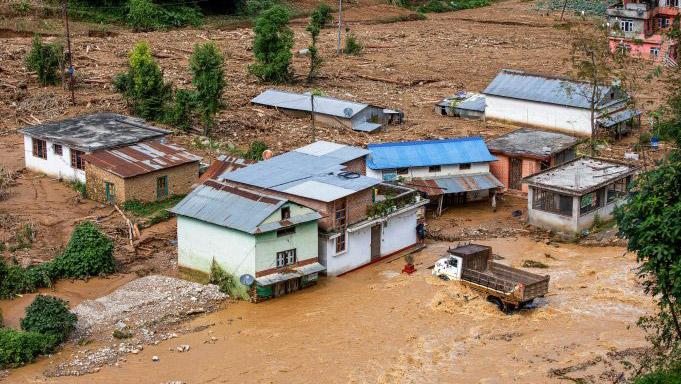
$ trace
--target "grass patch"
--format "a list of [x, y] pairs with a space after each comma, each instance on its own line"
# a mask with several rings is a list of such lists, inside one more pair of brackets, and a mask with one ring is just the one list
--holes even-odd
[[248, 292], [248, 287], [242, 285], [236, 277], [223, 269], [214, 261], [212, 262], [210, 276], [210, 283], [217, 285], [221, 291], [229, 295], [232, 299], [249, 300], [250, 296]]
[[530, 260], [524, 260], [522, 266], [522, 267], [527, 268], [538, 268], [545, 269], [550, 267], [548, 265], [538, 261]]
[[163, 200], [151, 202], [142, 202], [135, 200], [126, 201], [123, 205], [123, 209], [128, 212], [138, 217], [150, 217], [159, 214], [159, 211], [165, 210], [172, 207], [185, 197], [185, 195], [175, 195]]

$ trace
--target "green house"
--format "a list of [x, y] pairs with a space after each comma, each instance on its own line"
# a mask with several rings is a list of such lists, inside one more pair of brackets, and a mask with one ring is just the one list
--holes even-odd
[[171, 210], [177, 217], [178, 265], [183, 272], [209, 274], [213, 261], [236, 278], [246, 275], [252, 275], [258, 300], [277, 296], [294, 291], [316, 282], [319, 273], [325, 269], [318, 261], [318, 220], [321, 216], [314, 210], [281, 198], [234, 186], [213, 180], [209, 180], [200, 185]]

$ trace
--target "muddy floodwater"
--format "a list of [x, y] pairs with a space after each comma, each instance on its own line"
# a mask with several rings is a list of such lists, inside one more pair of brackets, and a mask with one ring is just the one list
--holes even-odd
[[[129, 356], [117, 366], [107, 366], [97, 373], [84, 376], [47, 378], [41, 373], [52, 365], [67, 360], [77, 346], [69, 346], [58, 354], [12, 372], [5, 380], [12, 383], [164, 383], [175, 380], [187, 383], [423, 383], [461, 382], [466, 383], [561, 383], [566, 382], [550, 370], [563, 369], [567, 378], [584, 378], [586, 382], [613, 382], [612, 376], [620, 374], [617, 358], [646, 345], [642, 333], [635, 325], [636, 319], [654, 308], [634, 276], [635, 257], [619, 247], [589, 248], [567, 244], [553, 245], [522, 238], [508, 238], [479, 242], [490, 246], [503, 258], [499, 262], [519, 266], [525, 259], [547, 263], [548, 268], [531, 270], [551, 275], [550, 293], [532, 309], [506, 315], [475, 292], [466, 289], [456, 282], [446, 282], [431, 276], [428, 268], [442, 255], [450, 243], [433, 243], [416, 256], [417, 272], [409, 277], [399, 273], [404, 260], [387, 260], [339, 278], [325, 278], [315, 287], [259, 304], [240, 303], [228, 304], [224, 309], [183, 324], [179, 337], [144, 349], [141, 353]], [[188, 344], [191, 350], [180, 354], [175, 347]], [[159, 362], [152, 362], [152, 356], [159, 356]]]

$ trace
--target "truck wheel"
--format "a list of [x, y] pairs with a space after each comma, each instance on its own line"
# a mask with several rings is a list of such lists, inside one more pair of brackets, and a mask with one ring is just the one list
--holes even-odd
[[451, 279], [446, 275], [439, 275], [438, 277], [443, 280], [445, 281], [449, 281]]
[[487, 298], [487, 301], [491, 303], [496, 305], [499, 309], [499, 310], [504, 311], [504, 305], [502, 301], [498, 298], [494, 296], [489, 295]]

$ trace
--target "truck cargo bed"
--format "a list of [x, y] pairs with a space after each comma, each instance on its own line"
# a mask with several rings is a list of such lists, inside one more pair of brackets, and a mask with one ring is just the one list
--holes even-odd
[[542, 296], [548, 292], [549, 276], [543, 276], [507, 266], [495, 262], [491, 262], [486, 270], [482, 271], [478, 271], [471, 269], [463, 269], [461, 278], [464, 282], [468, 282], [476, 285], [478, 289], [482, 288], [488, 293], [496, 296], [506, 302], [517, 304], [530, 301], [537, 297]]

